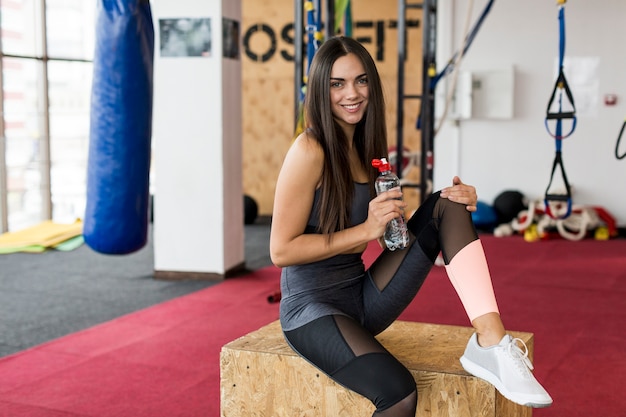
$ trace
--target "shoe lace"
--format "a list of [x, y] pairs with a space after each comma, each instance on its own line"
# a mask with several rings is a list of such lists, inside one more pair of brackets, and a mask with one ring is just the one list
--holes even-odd
[[528, 349], [524, 341], [519, 338], [513, 338], [510, 342], [508, 346], [508, 353], [514, 358], [517, 365], [523, 373], [528, 373], [528, 369], [533, 370], [534, 369], [532, 363], [528, 357]]

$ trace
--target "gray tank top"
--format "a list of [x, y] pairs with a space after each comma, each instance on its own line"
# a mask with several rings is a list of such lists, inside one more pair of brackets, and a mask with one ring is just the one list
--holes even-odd
[[[350, 226], [361, 224], [367, 219], [368, 211], [368, 207], [370, 199], [370, 191], [368, 183], [361, 183], [355, 182], [355, 188], [353, 201], [350, 216]], [[319, 209], [321, 190], [319, 187], [315, 192], [313, 205], [310, 216], [307, 222], [305, 233], [316, 233], [319, 222]]]
[[[282, 296], [280, 308], [280, 319], [283, 330], [288, 331], [299, 327], [321, 316], [336, 314], [347, 314], [353, 317], [360, 317], [362, 313], [362, 306], [357, 296], [365, 270], [360, 253], [338, 255], [324, 260], [301, 265], [294, 265], [283, 268], [281, 276], [281, 290]], [[355, 183], [355, 193], [349, 220], [352, 226], [363, 223], [367, 218], [370, 195], [370, 189], [368, 183]], [[320, 191], [317, 190], [305, 233], [316, 233], [319, 222], [319, 205]]]

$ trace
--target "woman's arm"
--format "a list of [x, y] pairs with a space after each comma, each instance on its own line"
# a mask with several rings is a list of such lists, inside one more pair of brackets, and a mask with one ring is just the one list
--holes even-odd
[[286, 156], [277, 181], [270, 238], [270, 255], [273, 263], [280, 267], [317, 261], [345, 253], [361, 253], [369, 241], [376, 239], [382, 235], [387, 222], [401, 213], [404, 206], [401, 202], [392, 199], [400, 195], [399, 191], [386, 193], [387, 195], [378, 197], [370, 202], [368, 219], [362, 224], [334, 233], [330, 242], [327, 235], [319, 234], [304, 234], [314, 200], [315, 191], [320, 182], [324, 160], [323, 152], [316, 142], [302, 133], [295, 141]]

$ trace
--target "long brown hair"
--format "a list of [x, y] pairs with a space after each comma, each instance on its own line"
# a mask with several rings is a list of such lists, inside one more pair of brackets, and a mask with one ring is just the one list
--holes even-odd
[[330, 235], [334, 232], [350, 227], [349, 217], [354, 193], [354, 181], [350, 170], [349, 157], [349, 144], [339, 124], [335, 121], [330, 104], [330, 79], [332, 67], [338, 58], [351, 54], [359, 58], [365, 69], [368, 82], [368, 104], [364, 117], [356, 126], [354, 137], [354, 144], [364, 171], [369, 173], [370, 195], [374, 196], [374, 181], [378, 173], [370, 165], [372, 159], [387, 156], [387, 138], [385, 105], [380, 78], [373, 59], [367, 50], [357, 41], [347, 37], [340, 36], [328, 39], [323, 43], [315, 54], [310, 67], [305, 102], [305, 115], [307, 127], [312, 135], [319, 143], [324, 153], [324, 165], [321, 182], [321, 196], [319, 206], [319, 231]]

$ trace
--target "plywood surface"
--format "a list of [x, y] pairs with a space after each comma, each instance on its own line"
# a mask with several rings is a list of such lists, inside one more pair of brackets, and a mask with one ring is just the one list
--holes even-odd
[[[340, 386], [293, 352], [285, 342], [278, 321], [224, 345], [221, 354], [221, 404], [222, 416], [334, 416], [367, 416], [373, 413], [374, 407], [368, 400]], [[458, 361], [472, 332], [471, 328], [398, 321], [379, 336], [379, 340], [410, 369], [416, 381], [419, 397], [417, 416], [450, 417], [455, 416], [486, 416], [528, 417], [532, 415], [532, 409], [516, 405], [501, 397], [491, 385], [470, 375], [462, 369]], [[533, 334], [521, 332], [510, 332], [525, 341], [532, 355]]]

